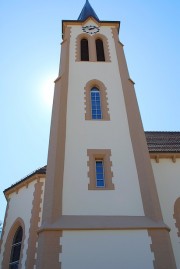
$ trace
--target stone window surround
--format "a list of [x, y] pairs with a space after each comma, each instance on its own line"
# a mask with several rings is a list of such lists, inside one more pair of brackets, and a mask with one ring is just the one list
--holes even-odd
[[96, 34], [91, 36], [91, 35], [85, 33], [81, 33], [83, 34], [78, 35], [76, 39], [76, 47], [75, 60], [78, 62], [82, 61], [81, 60], [81, 41], [82, 39], [86, 39], [88, 40], [89, 52], [89, 62], [95, 62], [99, 63], [104, 62], [104, 61], [97, 61], [96, 44], [95, 40], [99, 39], [103, 41], [104, 53], [105, 57], [105, 62], [111, 62], [110, 57], [110, 53], [108, 41], [107, 37], [99, 33]]
[[[112, 162], [110, 161], [111, 151], [110, 149], [87, 149], [87, 155], [89, 158], [88, 162], [87, 163], [89, 169], [88, 174], [89, 179], [88, 190], [115, 190], [114, 185], [112, 182], [113, 173], [111, 170]], [[95, 164], [95, 160], [98, 159], [102, 159], [104, 163], [104, 171], [105, 183], [105, 187], [97, 187], [96, 184], [96, 179]]]
[[[105, 121], [109, 121], [110, 119], [108, 104], [107, 97], [107, 89], [104, 84], [100, 81], [95, 79], [96, 80], [92, 80], [87, 83], [84, 89], [85, 97], [85, 120]], [[92, 119], [91, 110], [91, 99], [90, 92], [93, 87], [95, 87], [99, 89], [101, 98], [101, 104], [102, 118], [100, 119]]]
[[22, 267], [22, 263], [21, 265], [23, 250], [24, 246], [25, 234], [25, 226], [23, 220], [21, 218], [17, 218], [13, 225], [12, 225], [7, 237], [5, 245], [4, 253], [3, 255], [2, 268], [9, 268], [10, 257], [11, 253], [12, 242], [15, 234], [19, 226], [20, 227], [21, 225], [23, 232], [23, 234], [21, 246], [21, 250], [19, 262], [19, 269], [23, 268]]
[[20, 259], [21, 250], [23, 234], [23, 230], [21, 226], [19, 226], [16, 231], [14, 235], [14, 237], [12, 241], [11, 249], [11, 253], [10, 258], [9, 267], [12, 268], [17, 265], [19, 265]]

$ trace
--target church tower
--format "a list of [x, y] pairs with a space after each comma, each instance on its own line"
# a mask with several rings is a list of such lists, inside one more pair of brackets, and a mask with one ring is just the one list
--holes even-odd
[[134, 89], [134, 84], [129, 75], [123, 50], [123, 45], [119, 40], [120, 21], [101, 21], [87, 0], [77, 20], [63, 20], [62, 25], [62, 33], [63, 37], [59, 75], [55, 82], [55, 88], [48, 157], [47, 172], [43, 205], [42, 224], [38, 232], [37, 257], [36, 269], [73, 269], [108, 268], [139, 269], [176, 269], [169, 234], [169, 229], [163, 221], [155, 183], [144, 133]]

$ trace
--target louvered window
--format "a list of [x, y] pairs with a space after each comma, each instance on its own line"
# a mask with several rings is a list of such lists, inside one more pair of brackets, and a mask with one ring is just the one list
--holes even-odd
[[103, 42], [101, 39], [97, 39], [96, 42], [96, 47], [97, 61], [105, 61], [104, 47]]
[[81, 61], [89, 61], [89, 51], [88, 40], [86, 39], [82, 39], [81, 42]]

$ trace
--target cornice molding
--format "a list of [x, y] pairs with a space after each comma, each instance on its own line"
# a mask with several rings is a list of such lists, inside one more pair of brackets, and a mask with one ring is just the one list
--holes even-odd
[[180, 157], [180, 153], [167, 153], [161, 152], [163, 153], [159, 152], [161, 153], [151, 153], [150, 151], [149, 156], [150, 154], [150, 159], [153, 159], [157, 162], [155, 163], [159, 163], [160, 161], [160, 159], [171, 159], [173, 163], [176, 163], [176, 159], [179, 159]]
[[162, 221], [155, 221], [145, 216], [91, 216], [63, 215], [56, 222], [52, 224], [44, 223], [41, 227], [38, 232], [39, 233], [46, 231], [50, 231], [71, 230], [126, 230], [159, 229], [164, 229], [168, 231], [170, 231], [169, 227]]

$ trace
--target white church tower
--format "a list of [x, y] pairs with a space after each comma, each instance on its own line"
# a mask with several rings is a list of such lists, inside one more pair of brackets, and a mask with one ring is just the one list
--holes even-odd
[[[134, 89], [134, 84], [129, 75], [123, 49], [123, 45], [119, 40], [120, 21], [101, 21], [87, 0], [78, 19], [74, 20], [64, 20], [62, 24], [63, 38], [59, 75], [55, 82], [55, 88], [48, 157], [47, 172], [46, 167], [42, 167], [5, 190], [4, 193], [7, 200], [7, 206], [2, 234], [0, 241], [0, 269], [11, 269], [176, 269], [174, 253], [179, 264], [180, 210], [179, 181], [180, 161], [175, 162], [180, 156], [177, 152], [160, 156], [159, 152], [150, 156], [158, 162], [153, 164], [156, 177], [156, 184], [154, 177]], [[159, 158], [172, 158], [167, 169], [163, 170], [168, 162], [159, 163]], [[165, 204], [163, 199], [166, 189], [171, 191]], [[165, 219], [169, 226], [163, 221], [161, 208]], [[175, 201], [175, 210], [173, 215], [173, 205]], [[168, 179], [163, 180], [166, 172]], [[157, 192], [158, 187], [161, 209]], [[171, 179], [171, 170], [175, 178]], [[171, 241], [169, 234], [171, 226]], [[153, 134], [148, 134], [151, 139]]]
[[169, 230], [163, 221], [146, 142], [136, 98], [134, 88], [134, 84], [129, 75], [123, 50], [123, 46], [118, 37], [120, 22], [116, 21], [100, 21], [90, 4], [87, 0], [78, 19], [62, 21], [63, 37], [59, 75], [55, 82], [55, 90], [51, 128], [42, 222], [39, 232], [37, 260], [37, 269], [83, 269], [116, 268], [131, 269], [171, 269], [176, 268], [169, 235]]

